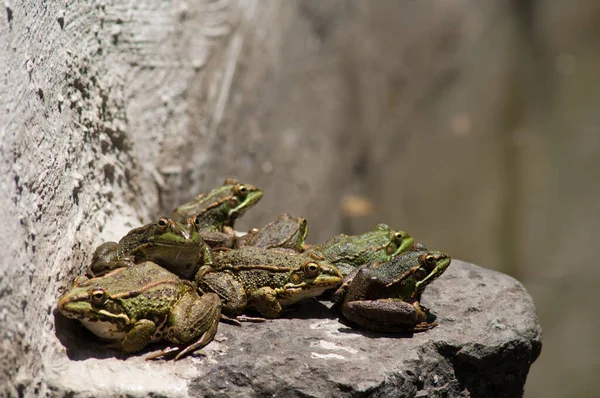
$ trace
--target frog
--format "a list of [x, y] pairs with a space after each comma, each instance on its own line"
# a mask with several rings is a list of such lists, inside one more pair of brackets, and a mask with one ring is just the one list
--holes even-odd
[[[263, 197], [263, 192], [255, 186], [250, 184], [242, 184], [238, 180], [231, 178], [227, 178], [221, 186], [212, 190], [208, 193], [202, 193], [198, 195], [190, 201], [176, 208], [171, 216], [174, 220], [181, 221], [194, 217], [199, 218], [199, 230], [202, 234], [207, 233], [225, 233], [229, 236], [235, 237], [233, 230], [234, 224], [237, 218], [241, 217], [247, 210], [255, 205]], [[221, 240], [215, 238], [214, 234], [212, 235], [213, 239], [208, 239], [210, 236], [207, 234], [207, 241], [211, 242], [216, 239], [221, 245]]]
[[301, 217], [294, 217], [286, 213], [284, 213], [276, 220], [268, 224], [261, 229], [252, 229], [244, 236], [237, 240], [237, 247], [251, 246], [265, 249], [278, 248], [290, 249], [297, 252], [303, 252], [305, 241], [308, 232], [308, 228], [306, 219]]
[[221, 303], [219, 297], [213, 293], [198, 294], [194, 282], [183, 280], [153, 262], [145, 261], [116, 269], [100, 277], [90, 278], [83, 276], [78, 277], [71, 288], [58, 299], [58, 312], [69, 318], [77, 319], [91, 332], [127, 353], [133, 353], [141, 350], [151, 343], [163, 340], [176, 344], [146, 358], [151, 359], [176, 353], [175, 360], [208, 344], [216, 334], [221, 313]]
[[199, 273], [203, 275], [198, 284], [203, 290], [217, 293], [221, 299], [223, 313], [234, 318], [246, 309], [255, 310], [266, 318], [279, 318], [285, 308], [303, 299], [318, 296], [326, 290], [334, 288], [342, 282], [342, 275], [336, 267], [324, 260], [319, 260], [305, 254], [275, 249], [266, 249], [249, 246], [238, 249], [215, 253], [212, 266], [203, 267]]
[[[375, 261], [385, 262], [403, 252], [415, 247], [415, 243], [413, 237], [404, 231], [396, 231], [386, 224], [381, 223], [377, 225], [375, 229], [360, 235], [351, 236], [344, 234], [334, 236], [330, 238], [322, 245], [313, 246], [307, 249], [307, 252], [313, 253], [324, 258], [333, 264], [337, 266], [344, 276], [363, 265]], [[418, 244], [420, 248], [423, 245]]]
[[375, 262], [359, 268], [348, 284], [340, 287], [336, 293], [334, 301], [341, 302], [341, 313], [346, 319], [367, 329], [379, 332], [418, 332], [427, 330], [437, 326], [435, 322], [427, 323], [428, 313], [420, 304], [421, 294], [427, 286], [445, 272], [451, 262], [451, 258], [446, 254], [440, 251], [416, 250], [403, 253], [386, 262], [381, 263]]
[[107, 242], [99, 246], [95, 251], [88, 272], [89, 276], [99, 276], [111, 270], [125, 266], [131, 262], [153, 261], [179, 276], [186, 279], [193, 280], [200, 267], [211, 263], [212, 254], [209, 247], [200, 236], [198, 228], [201, 221], [197, 218], [188, 219], [184, 222], [179, 222], [162, 216], [158, 221], [133, 229], [118, 242]]

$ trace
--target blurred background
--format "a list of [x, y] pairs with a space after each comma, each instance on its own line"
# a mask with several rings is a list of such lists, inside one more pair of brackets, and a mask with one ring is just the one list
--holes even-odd
[[[241, 220], [241, 228], [262, 225], [284, 211], [307, 217], [310, 227], [309, 242], [316, 243], [335, 233], [362, 233], [381, 221], [409, 232], [421, 242], [461, 259], [510, 274], [522, 282], [535, 300], [544, 332], [542, 355], [532, 367], [526, 387], [526, 397], [594, 397], [600, 395], [600, 352], [598, 312], [600, 271], [592, 236], [600, 227], [600, 2], [591, 0], [561, 1], [509, 0], [471, 1], [446, 0], [442, 1], [296, 1], [263, 8], [260, 23], [252, 28], [237, 27], [237, 35], [245, 40], [229, 98], [231, 119], [218, 120], [218, 134], [200, 112], [192, 132], [198, 136], [197, 146], [183, 143], [177, 148], [202, 167], [189, 168], [172, 183], [185, 187], [187, 181], [203, 181], [206, 187], [217, 185], [231, 173], [265, 189], [264, 201]], [[196, 194], [198, 186], [192, 184], [187, 192], [162, 192], [161, 201], [166, 209]], [[198, 147], [209, 144], [220, 150], [212, 159], [200, 158]], [[221, 57], [228, 57], [236, 36]], [[218, 177], [204, 170], [223, 170]]]
[[[544, 331], [542, 354], [532, 367], [525, 391], [528, 397], [594, 397], [600, 395], [600, 352], [598, 312], [600, 271], [592, 236], [600, 227], [600, 2], [592, 0], [559, 1], [512, 0], [376, 1], [305, 1], [246, 3], [226, 42], [206, 64], [202, 76], [190, 89], [199, 93], [193, 103], [189, 136], [165, 141], [160, 170], [165, 188], [159, 191], [160, 208], [168, 210], [234, 175], [265, 190], [263, 202], [239, 221], [238, 230], [263, 225], [283, 212], [306, 217], [310, 225], [309, 243], [321, 242], [334, 233], [358, 234], [373, 228], [379, 221], [409, 232], [419, 241], [461, 259], [510, 274], [522, 282], [534, 298]], [[227, 59], [237, 66], [234, 72], [222, 66]], [[224, 100], [219, 87], [228, 89]]]

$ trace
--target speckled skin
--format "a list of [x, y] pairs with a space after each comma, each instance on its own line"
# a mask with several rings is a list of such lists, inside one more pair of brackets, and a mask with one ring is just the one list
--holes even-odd
[[311, 247], [308, 251], [322, 254], [330, 263], [337, 266], [343, 275], [347, 275], [354, 269], [363, 265], [376, 261], [382, 262], [387, 261], [400, 253], [409, 249], [413, 244], [413, 238], [407, 233], [403, 231], [395, 231], [385, 224], [379, 224], [376, 229], [360, 235], [350, 236], [344, 234], [331, 237], [325, 244]]
[[198, 297], [194, 283], [181, 280], [174, 274], [151, 262], [145, 262], [118, 269], [101, 277], [89, 279], [85, 278], [77, 279], [72, 289], [59, 299], [58, 310], [67, 317], [78, 319], [95, 334], [104, 339], [115, 341], [125, 352], [134, 352], [144, 348], [147, 344], [163, 339], [176, 344], [188, 345], [178, 355], [197, 349], [211, 341], [215, 333], [221, 312], [220, 301], [217, 295], [209, 293]]
[[306, 219], [301, 217], [294, 217], [286, 213], [281, 215], [278, 219], [268, 224], [258, 231], [252, 231], [238, 240], [237, 247], [251, 246], [264, 249], [275, 248], [284, 248], [293, 250], [298, 252], [302, 251], [306, 236], [308, 232], [308, 228]]
[[207, 194], [203, 193], [197, 196], [189, 202], [178, 207], [173, 213], [172, 217], [174, 220], [181, 221], [194, 217], [199, 218], [199, 230], [210, 232], [223, 232], [225, 227], [233, 227], [236, 219], [244, 214], [247, 209], [253, 206], [262, 198], [263, 192], [255, 186], [248, 184], [242, 184], [238, 181], [234, 179], [226, 179], [221, 187], [216, 188], [212, 190]]
[[272, 249], [263, 249], [252, 247], [247, 247], [239, 249], [215, 254], [212, 267], [203, 270], [207, 274], [198, 282], [201, 288], [215, 292], [220, 296], [223, 302], [223, 313], [233, 316], [240, 314], [245, 308], [253, 308], [259, 311], [264, 317], [273, 318], [280, 316], [282, 307], [293, 303], [303, 298], [318, 296], [325, 290], [336, 287], [341, 283], [342, 277], [336, 267], [323, 260], [318, 260], [306, 255]]
[[183, 222], [179, 222], [166, 218], [161, 218], [160, 220], [132, 230], [117, 243], [107, 242], [97, 248], [93, 257], [89, 273], [93, 276], [101, 275], [111, 270], [122, 266], [121, 260], [130, 260], [135, 262], [152, 261], [181, 277], [192, 280], [202, 264], [211, 264], [211, 255], [210, 250], [201, 237], [198, 230], [199, 221], [192, 219]]
[[341, 310], [344, 317], [368, 329], [386, 332], [419, 331], [428, 329], [436, 325], [426, 323], [427, 315], [421, 308], [419, 303], [422, 292], [426, 286], [442, 274], [451, 262], [450, 258], [442, 252], [421, 250], [402, 253], [390, 261], [381, 264], [375, 263], [360, 268], [336, 293], [335, 298], [341, 302]]

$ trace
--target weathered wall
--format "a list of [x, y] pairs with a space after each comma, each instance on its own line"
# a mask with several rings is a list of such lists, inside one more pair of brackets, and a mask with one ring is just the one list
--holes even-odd
[[[575, 2], [499, 1], [360, 2], [328, 1], [145, 1], [6, 2], [0, 25], [0, 67], [4, 74], [0, 89], [0, 213], [9, 236], [0, 265], [0, 368], [3, 381], [27, 394], [45, 390], [42, 373], [51, 362], [64, 360], [64, 348], [56, 339], [53, 312], [56, 299], [88, 261], [95, 246], [172, 209], [177, 204], [233, 175], [260, 186], [266, 193], [261, 203], [241, 220], [240, 229], [261, 225], [284, 211], [308, 217], [312, 243], [338, 231], [360, 232], [382, 221], [407, 230], [433, 248], [517, 275], [533, 293], [546, 334], [544, 352], [532, 370], [529, 386], [532, 396], [595, 395], [590, 379], [597, 371], [597, 321], [592, 294], [598, 279], [592, 233], [598, 229], [598, 92], [598, 5], [592, 0]], [[361, 218], [348, 218], [339, 201], [346, 193], [366, 198], [375, 205], [375, 211]]]
[[[345, 114], [342, 103], [331, 99], [344, 88], [342, 82], [332, 78], [339, 56], [318, 53], [319, 43], [308, 18], [302, 19], [296, 4], [211, 1], [81, 2], [62, 3], [48, 2], [7, 3], [0, 36], [2, 47], [0, 63], [4, 72], [1, 102], [2, 200], [0, 208], [10, 235], [2, 261], [0, 287], [2, 326], [2, 385], [11, 393], [33, 394], [48, 391], [43, 372], [65, 362], [64, 348], [57, 340], [53, 313], [58, 296], [87, 264], [96, 244], [120, 237], [129, 229], [170, 211], [175, 205], [219, 183], [233, 175], [262, 187], [267, 193], [252, 225], [261, 225], [285, 211], [305, 215], [313, 214], [315, 235], [322, 238], [333, 233], [339, 224], [338, 195], [347, 178], [346, 155], [334, 156]], [[310, 97], [312, 108], [302, 107]]]

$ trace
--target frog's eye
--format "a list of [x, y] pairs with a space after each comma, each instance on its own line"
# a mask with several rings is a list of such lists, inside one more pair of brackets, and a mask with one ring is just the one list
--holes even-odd
[[242, 196], [246, 196], [248, 193], [248, 188], [246, 186], [242, 185], [238, 188], [238, 193]]
[[164, 218], [160, 218], [158, 222], [157, 221], [158, 228], [162, 230], [166, 229], [169, 224], [170, 219], [162, 217]]
[[103, 305], [106, 299], [106, 294], [104, 290], [100, 289], [96, 289], [90, 293], [90, 298], [92, 305], [96, 306], [100, 306]]
[[320, 268], [318, 264], [313, 262], [309, 262], [304, 265], [304, 272], [307, 277], [312, 278], [318, 276], [319, 272], [320, 272]]
[[199, 217], [195, 217], [193, 221], [194, 225], [198, 226], [200, 225], [200, 221]]
[[431, 254], [430, 254], [425, 256], [425, 262], [431, 269], [435, 268], [437, 261], [437, 257]]
[[401, 242], [404, 238], [404, 234], [401, 232], [396, 232], [395, 235], [395, 239], [399, 242]]

